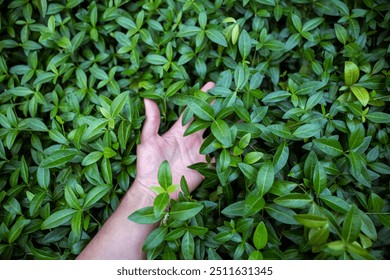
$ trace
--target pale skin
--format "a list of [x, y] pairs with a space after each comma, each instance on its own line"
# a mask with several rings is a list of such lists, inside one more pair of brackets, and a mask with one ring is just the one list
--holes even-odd
[[[173, 184], [179, 185], [181, 177], [184, 176], [191, 192], [197, 188], [204, 178], [200, 173], [187, 167], [195, 163], [206, 162], [205, 156], [200, 154], [199, 150], [203, 140], [203, 130], [187, 136], [183, 136], [191, 121], [184, 126], [182, 124], [182, 115], [166, 133], [160, 136], [158, 132], [160, 124], [160, 112], [156, 103], [148, 99], [144, 99], [146, 117], [141, 134], [141, 144], [137, 146], [137, 174], [135, 180], [118, 207], [87, 246], [76, 259], [145, 259], [145, 254], [142, 250], [144, 241], [157, 225], [153, 224], [138, 224], [128, 220], [128, 216], [135, 211], [143, 207], [152, 206], [156, 194], [149, 187], [159, 185], [157, 178], [158, 170], [163, 161], [167, 160], [171, 168]], [[202, 91], [206, 92], [214, 87], [214, 83], [208, 82], [202, 87]], [[171, 198], [177, 199], [180, 189], [171, 194]]]

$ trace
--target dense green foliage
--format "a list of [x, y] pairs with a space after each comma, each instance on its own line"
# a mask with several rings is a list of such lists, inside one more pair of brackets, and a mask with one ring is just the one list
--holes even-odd
[[[390, 5], [387, 0], [340, 1], [336, 0], [215, 0], [151, 0], [135, 1], [115, 0], [93, 1], [71, 0], [0, 0], [0, 256], [4, 259], [73, 259], [85, 246], [116, 207], [135, 176], [135, 151], [144, 117], [142, 98], [152, 98], [158, 103], [162, 116], [161, 132], [166, 131], [184, 109], [184, 122], [195, 116], [186, 134], [208, 127], [201, 152], [217, 162], [193, 165], [207, 178], [191, 196], [187, 190], [185, 180], [181, 182], [183, 194], [166, 209], [168, 184], [154, 189], [160, 193], [153, 207], [133, 214], [131, 218], [141, 222], [162, 221], [144, 244], [149, 258], [210, 259], [386, 259], [390, 258], [390, 142], [389, 138], [390, 66]], [[209, 80], [216, 81], [216, 87], [208, 93], [199, 92], [200, 85]], [[160, 176], [169, 176], [169, 166], [164, 162]]]

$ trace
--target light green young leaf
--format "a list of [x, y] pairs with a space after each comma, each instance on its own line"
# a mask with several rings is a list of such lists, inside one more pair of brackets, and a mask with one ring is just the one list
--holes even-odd
[[153, 205], [153, 207], [155, 216], [157, 217], [161, 216], [168, 205], [169, 201], [169, 194], [167, 193], [162, 193], [158, 195], [157, 196], [154, 200]]
[[263, 249], [266, 245], [268, 241], [268, 233], [265, 225], [264, 222], [260, 222], [257, 226], [254, 233], [253, 238], [253, 242], [257, 250]]
[[355, 84], [358, 81], [359, 77], [359, 70], [358, 66], [354, 63], [350, 61], [346, 61], [345, 64], [344, 70], [344, 74], [345, 84], [348, 86]]
[[166, 160], [161, 163], [161, 164], [158, 171], [158, 181], [162, 188], [163, 187], [165, 189], [172, 185], [172, 175], [169, 163]]
[[350, 87], [350, 88], [352, 92], [359, 101], [363, 106], [367, 106], [368, 103], [370, 99], [370, 96], [368, 92], [365, 88], [361, 86], [356, 86], [354, 85]]

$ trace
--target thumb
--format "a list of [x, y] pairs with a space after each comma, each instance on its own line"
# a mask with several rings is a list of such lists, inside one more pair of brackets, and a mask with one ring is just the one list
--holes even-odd
[[141, 141], [144, 141], [148, 139], [157, 135], [158, 133], [159, 128], [160, 124], [160, 113], [159, 109], [157, 105], [154, 101], [145, 98], [144, 101], [145, 109], [145, 113], [146, 117], [142, 131], [141, 137]]

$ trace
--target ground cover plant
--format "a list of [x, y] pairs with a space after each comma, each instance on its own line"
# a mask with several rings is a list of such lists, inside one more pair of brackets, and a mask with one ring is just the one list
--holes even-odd
[[[390, 256], [390, 186], [389, 105], [390, 97], [389, 33], [390, 5], [386, 0], [345, 1], [331, 0], [242, 0], [198, 0], [92, 1], [0, 0], [0, 255], [2, 259], [72, 259], [77, 256], [116, 207], [135, 177], [136, 146], [144, 118], [143, 98], [151, 98], [158, 103], [162, 115], [161, 132], [165, 132], [184, 110], [184, 123], [194, 116], [195, 120], [187, 130], [187, 135], [207, 127], [207, 135], [200, 151], [216, 161], [192, 166], [206, 177], [195, 193], [189, 195], [184, 178], [179, 186], [183, 192], [177, 201], [169, 201], [165, 193], [171, 190], [169, 163], [163, 162], [159, 175], [161, 186], [153, 189], [160, 194], [153, 207], [130, 214], [130, 219], [143, 223], [159, 221], [159, 225], [146, 241], [144, 247], [149, 259], [386, 259]], [[200, 92], [199, 87], [208, 80], [215, 81], [216, 87], [207, 93]]]

